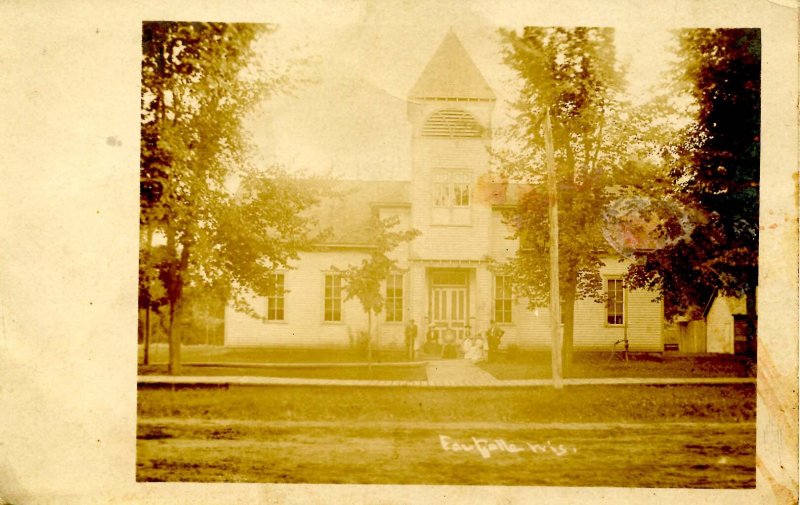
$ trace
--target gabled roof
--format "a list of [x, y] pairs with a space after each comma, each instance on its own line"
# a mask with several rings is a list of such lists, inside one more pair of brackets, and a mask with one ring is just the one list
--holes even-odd
[[320, 245], [335, 245], [358, 246], [370, 245], [372, 241], [367, 227], [370, 216], [376, 207], [403, 207], [409, 205], [410, 181], [373, 181], [338, 180], [330, 182], [330, 188], [338, 195], [325, 199], [311, 211], [318, 220], [319, 231], [328, 231]]
[[747, 315], [746, 300], [744, 296], [739, 297], [725, 296], [721, 296], [717, 289], [712, 295], [703, 312], [703, 318], [707, 317], [710, 310], [716, 300], [726, 304], [732, 316]]
[[453, 31], [450, 30], [409, 93], [409, 98], [451, 98], [495, 100], [495, 94]]

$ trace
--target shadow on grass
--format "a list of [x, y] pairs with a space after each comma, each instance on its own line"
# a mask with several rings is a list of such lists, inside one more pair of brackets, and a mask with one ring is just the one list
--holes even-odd
[[[181, 350], [181, 362], [215, 363], [219, 362], [236, 363], [362, 363], [367, 362], [366, 353], [350, 348], [312, 349], [276, 349], [256, 347], [233, 347], [206, 345], [182, 345]], [[373, 352], [372, 360], [379, 363], [407, 361], [403, 350], [381, 350]], [[161, 344], [156, 344], [151, 346], [149, 354], [149, 364], [163, 364], [168, 362], [169, 356], [168, 346]], [[139, 345], [139, 364], [143, 363], [143, 347]]]
[[[689, 378], [726, 377], [756, 377], [755, 360], [746, 356], [728, 355], [661, 355], [642, 353], [631, 353], [627, 361], [609, 353], [594, 352], [574, 353], [572, 365], [563, 373], [566, 378]], [[513, 354], [501, 353], [495, 362], [478, 364], [481, 368], [501, 380], [547, 379], [551, 378], [551, 360], [550, 353], [528, 353], [518, 352]]]
[[[328, 379], [337, 380], [381, 380], [404, 381], [427, 381], [427, 376], [424, 365], [410, 366], [390, 366], [372, 367], [364, 366], [342, 367], [310, 367], [296, 368], [266, 367], [262, 368], [225, 366], [193, 366], [183, 365], [180, 375], [189, 376], [256, 376], [290, 378]], [[168, 375], [168, 365], [159, 364], [146, 366], [140, 365], [138, 371], [139, 375]]]

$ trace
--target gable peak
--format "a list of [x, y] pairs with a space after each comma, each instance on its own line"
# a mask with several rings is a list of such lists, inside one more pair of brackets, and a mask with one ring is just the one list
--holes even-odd
[[409, 98], [422, 99], [426, 98], [449, 99], [472, 99], [493, 101], [497, 98], [491, 88], [451, 27], [431, 59], [429, 61], [419, 78], [409, 93]]

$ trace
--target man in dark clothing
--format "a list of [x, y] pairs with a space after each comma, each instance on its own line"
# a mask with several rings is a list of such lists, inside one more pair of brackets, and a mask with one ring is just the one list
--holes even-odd
[[496, 325], [495, 321], [491, 319], [489, 328], [486, 332], [488, 348], [488, 354], [487, 358], [489, 362], [495, 361], [497, 357], [497, 353], [504, 331]]
[[409, 361], [413, 361], [415, 357], [415, 340], [418, 335], [418, 329], [416, 325], [414, 320], [412, 319], [406, 327], [405, 330], [405, 341], [406, 345], [407, 357]]

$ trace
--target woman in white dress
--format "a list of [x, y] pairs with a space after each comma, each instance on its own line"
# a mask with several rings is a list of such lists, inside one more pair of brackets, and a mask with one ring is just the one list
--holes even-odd
[[465, 343], [465, 358], [470, 360], [474, 363], [484, 360], [484, 347], [482, 339], [476, 336], [469, 341], [470, 343], [468, 350]]
[[461, 346], [462, 355], [465, 359], [469, 359], [470, 353], [473, 345], [472, 338], [473, 337], [467, 337], [469, 338], [464, 338], [464, 339]]

